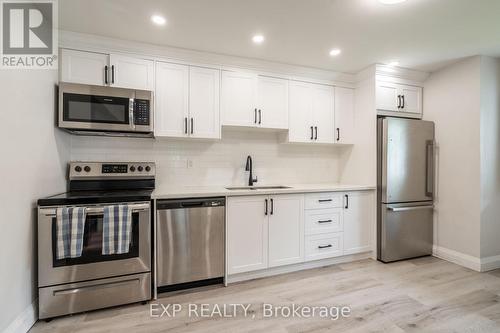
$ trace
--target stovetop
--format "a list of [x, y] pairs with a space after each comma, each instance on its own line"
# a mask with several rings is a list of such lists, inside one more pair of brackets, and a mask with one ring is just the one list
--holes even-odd
[[147, 201], [151, 200], [151, 195], [153, 190], [115, 190], [111, 191], [72, 191], [44, 198], [38, 200], [38, 206], [72, 205], [97, 204], [104, 203], [134, 202], [136, 201]]

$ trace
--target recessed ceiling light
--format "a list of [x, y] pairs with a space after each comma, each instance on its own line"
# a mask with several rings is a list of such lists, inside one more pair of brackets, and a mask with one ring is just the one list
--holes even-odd
[[166, 18], [160, 15], [153, 15], [152, 17], [151, 15], [151, 20], [154, 24], [159, 25], [161, 26], [166, 24]]
[[387, 64], [390, 66], [399, 66], [399, 62], [397, 61], [391, 61]]
[[341, 50], [337, 48], [333, 48], [335, 49], [331, 49], [329, 53], [330, 56], [336, 56], [340, 54], [341, 52]]
[[408, 0], [378, 0], [380, 3], [385, 4], [396, 4], [401, 3], [406, 1]]
[[252, 41], [257, 44], [260, 44], [264, 42], [265, 38], [263, 35], [257, 34], [259, 35], [255, 35], [252, 37]]

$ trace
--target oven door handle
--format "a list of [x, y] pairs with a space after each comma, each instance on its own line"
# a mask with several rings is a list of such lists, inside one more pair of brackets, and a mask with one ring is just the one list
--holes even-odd
[[[133, 213], [135, 213], [143, 211], [150, 209], [150, 204], [148, 203], [145, 203], [141, 204], [133, 204], [129, 205], [129, 207]], [[104, 211], [104, 206], [97, 206], [95, 207], [88, 207], [86, 210], [86, 214], [89, 215], [93, 215], [102, 214]], [[56, 209], [58, 208], [45, 208], [41, 210], [42, 214], [48, 217], [55, 217], [56, 215]]]

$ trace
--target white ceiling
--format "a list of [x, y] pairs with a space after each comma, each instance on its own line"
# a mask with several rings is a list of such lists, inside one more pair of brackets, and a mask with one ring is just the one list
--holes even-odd
[[[268, 60], [346, 72], [356, 72], [374, 63], [385, 63], [396, 58], [402, 67], [432, 71], [456, 59], [477, 54], [500, 56], [500, 0], [412, 0], [396, 5], [382, 5], [376, 0], [65, 0], [59, 2], [59, 24], [61, 29], [150, 43]], [[163, 27], [154, 26], [150, 21], [151, 14], [163, 14], [167, 19], [167, 24]], [[262, 33], [267, 38], [262, 45], [254, 45], [250, 39], [254, 33]], [[329, 50], [335, 47], [342, 49], [342, 53], [337, 57], [329, 57]]]

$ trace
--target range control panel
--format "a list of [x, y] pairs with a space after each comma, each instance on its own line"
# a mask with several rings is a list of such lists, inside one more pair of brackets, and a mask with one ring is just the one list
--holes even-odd
[[94, 178], [105, 178], [109, 177], [132, 178], [154, 178], [155, 174], [155, 162], [69, 162], [69, 179]]

